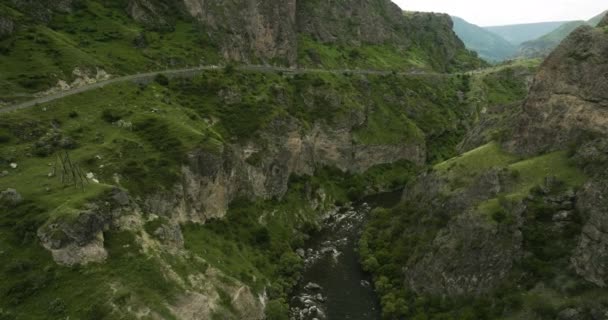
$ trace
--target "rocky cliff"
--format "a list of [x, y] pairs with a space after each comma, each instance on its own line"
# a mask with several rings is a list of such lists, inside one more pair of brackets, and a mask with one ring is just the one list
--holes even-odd
[[[385, 314], [390, 317], [432, 316], [438, 313], [455, 315], [470, 314], [475, 317], [535, 319], [601, 319], [606, 311], [605, 304], [607, 278], [604, 262], [607, 250], [604, 193], [606, 188], [605, 156], [608, 121], [607, 105], [608, 37], [604, 28], [581, 27], [574, 32], [547, 58], [536, 75], [527, 98], [516, 112], [507, 111], [501, 116], [506, 124], [496, 125], [501, 133], [493, 137], [504, 142], [482, 146], [438, 165], [405, 188], [402, 206], [387, 212], [378, 212], [378, 219], [371, 223], [361, 242], [364, 267], [376, 274], [376, 286], [382, 296]], [[413, 308], [398, 308], [404, 301], [410, 301]], [[584, 297], [592, 291], [595, 298], [590, 302]], [[476, 134], [487, 129], [473, 129], [470, 134]], [[468, 137], [464, 143], [474, 141], [480, 137]], [[464, 302], [464, 296], [476, 302]], [[405, 286], [406, 292], [397, 293]], [[560, 296], [550, 302], [546, 299]]]
[[[102, 44], [113, 38], [126, 40], [134, 45], [123, 47], [131, 55], [123, 57], [119, 51], [114, 52], [123, 59], [133, 60], [135, 55], [142, 65], [158, 64], [159, 60], [149, 56], [151, 50], [145, 50], [158, 32], [166, 37], [188, 38], [191, 43], [182, 44], [187, 51], [165, 52], [164, 57], [170, 65], [182, 64], [215, 63], [221, 61], [233, 61], [252, 64], [267, 64], [289, 66], [307, 65], [302, 60], [310, 45], [319, 46], [329, 51], [336, 50], [341, 54], [327, 57], [321, 52], [315, 53], [323, 61], [316, 61], [317, 65], [331, 64], [335, 68], [401, 69], [420, 68], [439, 71], [476, 68], [483, 63], [467, 51], [451, 29], [451, 19], [445, 15], [416, 13], [404, 15], [397, 5], [388, 0], [326, 2], [312, 1], [283, 1], [279, 3], [265, 0], [242, 0], [220, 1], [185, 0], [164, 1], [152, 0], [132, 0], [114, 3], [88, 3], [80, 1], [33, 1], [13, 0], [7, 6], [23, 14], [16, 22], [3, 17], [0, 21], [0, 36], [6, 37], [15, 30], [24, 34], [32, 31], [26, 27], [42, 24], [53, 32], [58, 32], [78, 43], [84, 36], [87, 45], [73, 48], [86, 56], [65, 66], [63, 61], [58, 62], [59, 70], [92, 68], [92, 61], [107, 70], [117, 68], [113, 73], [122, 73], [133, 71], [113, 60], [105, 61], [87, 48], [94, 43]], [[83, 26], [97, 14], [103, 15], [104, 24], [110, 24], [120, 17], [120, 25], [128, 24], [129, 28], [112, 26], [95, 37], [87, 37], [83, 31], [98, 32], [97, 28]], [[54, 39], [44, 32], [40, 36], [48, 39], [39, 43], [41, 52], [54, 44]], [[155, 50], [167, 49], [163, 44], [155, 44]], [[6, 53], [20, 49], [10, 45]], [[382, 60], [391, 59], [390, 66]], [[372, 56], [367, 49], [375, 49]], [[308, 38], [313, 42], [303, 44]], [[14, 29], [15, 24], [24, 27]], [[133, 46], [141, 50], [133, 52]], [[60, 56], [64, 52], [58, 49]]]
[[594, 135], [606, 135], [608, 126], [608, 65], [608, 43], [605, 33], [602, 29], [583, 26], [573, 32], [546, 60], [536, 76], [528, 98], [523, 107], [523, 111], [514, 130], [513, 137], [506, 145], [509, 150], [524, 154], [535, 154], [560, 149], [567, 145]]
[[[308, 133], [296, 119], [285, 118], [274, 121], [262, 135], [262, 140], [256, 143], [227, 145], [220, 154], [202, 150], [194, 151], [188, 155], [188, 163], [182, 167], [182, 181], [176, 186], [174, 191], [153, 196], [147, 202], [146, 211], [165, 216], [171, 216], [178, 222], [198, 222], [203, 223], [209, 219], [224, 217], [232, 201], [238, 197], [245, 197], [251, 199], [263, 199], [282, 198], [288, 190], [289, 179], [293, 176], [313, 176], [318, 169], [330, 167], [354, 174], [361, 174], [373, 167], [405, 160], [421, 166], [425, 162], [426, 146], [421, 142], [406, 143], [393, 145], [389, 144], [365, 145], [354, 143], [354, 128], [363, 123], [351, 123], [343, 127], [333, 127], [317, 124]], [[253, 157], [258, 157], [256, 164], [252, 162]]]

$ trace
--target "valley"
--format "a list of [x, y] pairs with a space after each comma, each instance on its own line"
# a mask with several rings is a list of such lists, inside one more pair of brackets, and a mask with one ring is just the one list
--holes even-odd
[[[299, 1], [97, 0], [25, 1], [0, 1], [0, 261], [0, 319], [176, 319], [302, 320], [379, 319], [512, 319], [601, 320], [608, 311], [606, 213], [608, 146], [608, 15], [563, 33], [547, 57], [536, 54], [505, 62], [517, 46], [449, 15], [404, 11], [389, 0]], [[473, 32], [479, 54], [454, 32], [455, 24]], [[562, 25], [545, 25], [536, 32], [542, 35]]]

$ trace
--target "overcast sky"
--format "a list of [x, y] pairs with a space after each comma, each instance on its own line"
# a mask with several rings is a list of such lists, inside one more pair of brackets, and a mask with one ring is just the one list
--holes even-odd
[[442, 12], [461, 17], [470, 22], [482, 26], [487, 26], [548, 21], [586, 20], [608, 9], [608, 0], [482, 0], [392, 0], [405, 10], [419, 11]]

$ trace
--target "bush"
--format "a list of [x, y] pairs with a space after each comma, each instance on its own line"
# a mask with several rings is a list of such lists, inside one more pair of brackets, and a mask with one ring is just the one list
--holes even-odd
[[266, 308], [266, 319], [271, 320], [289, 320], [288, 314], [289, 308], [287, 304], [284, 299], [274, 299], [276, 300], [271, 300], [268, 304]]
[[122, 119], [124, 116], [124, 112], [114, 109], [104, 109], [102, 112], [102, 118], [105, 122], [109, 123], [113, 123], [118, 121]]
[[224, 68], [224, 73], [230, 75], [228, 74], [233, 74], [236, 70], [235, 66], [232, 64], [227, 64]]
[[170, 81], [169, 82], [169, 78], [163, 74], [157, 74], [154, 79], [155, 82], [162, 86], [168, 86]]
[[78, 112], [74, 111], [72, 111], [68, 114], [69, 118], [72, 118], [73, 119], [78, 117], [79, 116]]
[[528, 301], [531, 309], [538, 317], [538, 319], [555, 319], [557, 312], [554, 306], [544, 298], [539, 296], [531, 296]]
[[270, 234], [267, 228], [263, 226], [261, 226], [254, 231], [253, 236], [253, 240], [255, 245], [264, 246], [268, 246], [270, 242]]
[[503, 208], [497, 210], [492, 213], [492, 220], [497, 221], [495, 222], [500, 223], [506, 220], [507, 218], [507, 213]]

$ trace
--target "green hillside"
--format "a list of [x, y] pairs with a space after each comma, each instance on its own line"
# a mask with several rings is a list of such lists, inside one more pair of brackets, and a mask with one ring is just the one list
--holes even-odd
[[564, 24], [547, 34], [537, 39], [530, 41], [526, 41], [519, 46], [519, 57], [530, 58], [543, 57], [548, 55], [554, 49], [572, 32], [580, 26], [587, 25], [594, 27], [597, 25], [604, 16], [606, 12], [605, 12], [587, 21], [573, 21]]
[[465, 44], [467, 48], [476, 52], [483, 59], [490, 62], [497, 62], [505, 60], [516, 54], [517, 48], [500, 36], [476, 25], [469, 23], [462, 18], [452, 17], [454, 24], [454, 30], [458, 36]]

